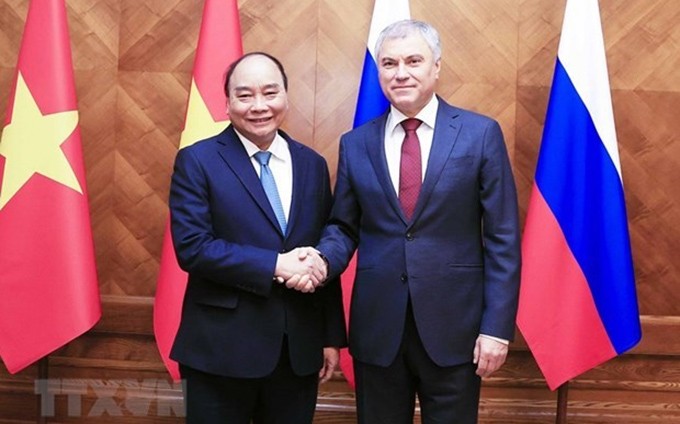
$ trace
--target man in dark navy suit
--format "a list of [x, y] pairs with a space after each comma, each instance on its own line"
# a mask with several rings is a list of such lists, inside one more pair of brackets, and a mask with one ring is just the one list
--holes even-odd
[[384, 115], [342, 136], [334, 203], [328, 225], [317, 248], [328, 262], [331, 277], [341, 273], [358, 247], [358, 259], [350, 312], [349, 347], [354, 359], [359, 424], [412, 424], [416, 394], [420, 403], [423, 423], [467, 424], [476, 422], [481, 380], [502, 366], [514, 333], [518, 294], [520, 259], [518, 215], [515, 186], [500, 126], [495, 120], [448, 104], [434, 93], [441, 66], [441, 47], [437, 31], [426, 23], [408, 20], [393, 24], [382, 32], [375, 46], [380, 85], [391, 106]]
[[[170, 193], [172, 236], [179, 265], [189, 274], [180, 327], [170, 357], [179, 362], [185, 386], [188, 423], [269, 424], [303, 424], [312, 422], [319, 380], [328, 381], [338, 362], [338, 349], [346, 344], [340, 288], [337, 280], [328, 280], [313, 256], [298, 259], [297, 246], [317, 244], [332, 202], [327, 164], [322, 157], [279, 130], [288, 108], [286, 75], [280, 62], [271, 56], [260, 52], [243, 56], [228, 68], [225, 86], [231, 125], [220, 134], [180, 150], [176, 159]], [[309, 284], [288, 287], [282, 282], [295, 274], [304, 275]]]

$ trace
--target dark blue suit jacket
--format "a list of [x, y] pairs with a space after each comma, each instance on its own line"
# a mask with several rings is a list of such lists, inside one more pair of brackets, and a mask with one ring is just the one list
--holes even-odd
[[451, 106], [440, 99], [431, 151], [420, 195], [411, 222], [405, 219], [388, 172], [384, 149], [386, 114], [342, 136], [334, 203], [330, 220], [318, 248], [329, 260], [332, 276], [342, 272], [358, 245], [358, 261], [350, 311], [349, 347], [354, 358], [366, 363], [385, 366], [393, 361], [402, 339], [407, 303], [410, 296], [417, 327], [425, 348], [432, 360], [440, 366], [450, 366], [471, 361], [475, 340], [480, 333], [511, 340], [514, 334], [518, 295], [520, 260], [518, 213], [515, 186], [501, 130], [497, 122], [487, 117]]
[[171, 224], [173, 241], [180, 266], [189, 274], [180, 327], [170, 357], [192, 368], [218, 375], [242, 378], [257, 378], [269, 374], [277, 364], [284, 335], [288, 336], [290, 358], [293, 369], [299, 376], [317, 372], [323, 364], [322, 347], [327, 346], [344, 346], [346, 342], [340, 286], [335, 280], [313, 294], [297, 292], [273, 281], [277, 253], [317, 243], [331, 206], [329, 175], [325, 160], [318, 154], [282, 133], [288, 144], [292, 159], [293, 175], [292, 203], [286, 235], [282, 234], [273, 211], [245, 149], [230, 125], [221, 134], [180, 150], [176, 158], [170, 193]]

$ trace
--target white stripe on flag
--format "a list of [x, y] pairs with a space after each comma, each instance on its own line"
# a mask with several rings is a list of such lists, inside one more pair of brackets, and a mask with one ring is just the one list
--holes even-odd
[[608, 75], [604, 42], [599, 10], [598, 0], [568, 0], [566, 6], [562, 34], [558, 51], [558, 57], [565, 69], [591, 116], [605, 147], [621, 178], [621, 172]]
[[384, 28], [393, 23], [400, 20], [409, 19], [410, 17], [409, 1], [381, 0], [376, 0], [374, 6], [374, 11], [372, 17], [367, 43], [368, 49], [375, 61], [376, 58], [375, 44], [380, 33]]

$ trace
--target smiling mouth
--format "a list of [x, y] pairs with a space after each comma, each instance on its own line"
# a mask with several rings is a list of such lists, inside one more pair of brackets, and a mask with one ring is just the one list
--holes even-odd
[[270, 121], [271, 119], [271, 117], [266, 117], [268, 118], [255, 118], [248, 120], [252, 123], [257, 124], [266, 123]]

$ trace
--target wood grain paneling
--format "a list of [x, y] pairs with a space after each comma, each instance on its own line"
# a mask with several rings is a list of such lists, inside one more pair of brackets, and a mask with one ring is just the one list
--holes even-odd
[[[103, 298], [103, 317], [94, 330], [54, 353], [49, 360], [49, 377], [62, 380], [162, 382], [167, 389], [116, 393], [115, 404], [145, 406], [148, 399], [181, 399], [179, 388], [170, 384], [155, 346], [151, 325], [153, 299], [167, 208], [169, 180], [182, 126], [202, 7], [197, 0], [67, 0], [88, 188], [99, 279]], [[680, 265], [676, 258], [680, 245], [680, 121], [676, 117], [680, 104], [680, 2], [665, 0], [600, 0], [631, 232], [640, 307], [643, 317], [643, 341], [630, 353], [602, 365], [571, 382], [569, 423], [680, 423]], [[443, 63], [438, 92], [449, 102], [496, 117], [504, 130], [518, 186], [523, 218], [538, 152], [565, 2], [541, 0], [411, 0], [412, 17], [433, 22], [443, 38]], [[332, 0], [239, 0], [244, 51], [265, 50], [281, 59], [290, 77], [290, 111], [283, 128], [325, 156], [334, 177], [339, 135], [351, 128], [373, 4], [371, 0], [336, 1]], [[484, 383], [480, 409], [481, 423], [554, 423], [555, 393], [549, 391], [520, 335], [504, 368]], [[0, 0], [0, 113], [4, 116], [28, 4], [28, 0]], [[38, 411], [34, 392], [37, 367], [33, 366], [12, 377], [0, 366], [0, 423], [34, 422]], [[316, 423], [355, 423], [353, 392], [339, 373], [320, 391]], [[158, 417], [155, 401], [145, 416], [134, 415], [134, 407], [123, 410], [123, 417], [68, 417], [68, 396], [56, 396], [57, 422], [183, 422], [182, 417]], [[83, 409], [90, 410], [97, 404], [97, 395], [91, 389], [82, 398]]]

